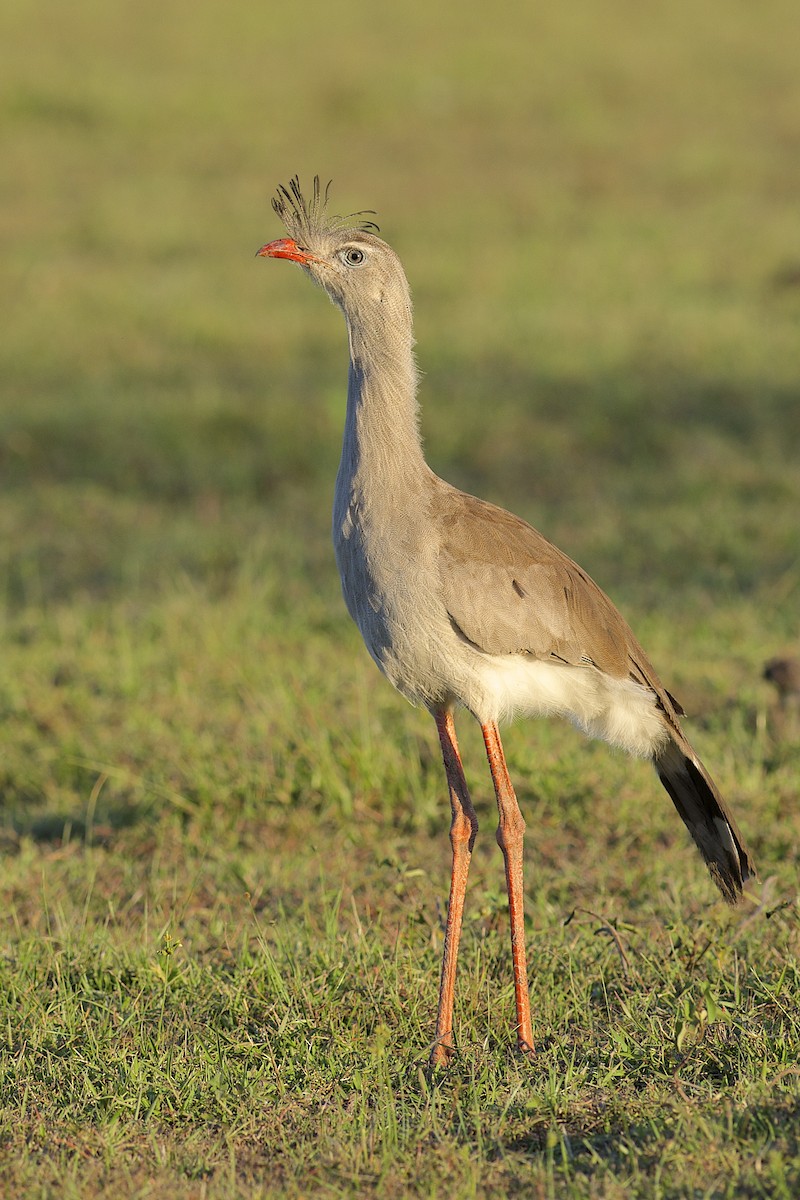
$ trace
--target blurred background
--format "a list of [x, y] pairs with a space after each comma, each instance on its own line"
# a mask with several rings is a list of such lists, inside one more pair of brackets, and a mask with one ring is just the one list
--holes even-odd
[[[145, 754], [142, 729], [158, 706], [145, 680], [161, 672], [173, 711], [180, 672], [188, 695], [236, 655], [264, 664], [254, 695], [302, 658], [316, 629], [343, 639], [334, 670], [346, 676], [361, 653], [342, 608], [327, 532], [346, 388], [346, 344], [341, 318], [295, 269], [253, 258], [259, 244], [281, 233], [268, 199], [291, 176], [332, 178], [332, 210], [370, 209], [406, 265], [416, 302], [424, 429], [431, 464], [451, 481], [515, 509], [581, 561], [701, 693], [761, 695], [760, 664], [797, 637], [800, 407], [800, 37], [791, 0], [643, 6], [628, 0], [543, 6], [511, 0], [491, 10], [447, 4], [306, 3], [293, 9], [244, 2], [39, 3], [11, 0], [0, 19], [2, 318], [0, 329], [0, 565], [7, 672], [2, 682], [10, 756], [7, 803], [85, 797], [86, 776], [65, 766], [65, 747], [82, 763]], [[117, 742], [98, 752], [99, 696], [114, 707]], [[72, 719], [52, 687], [85, 688]], [[188, 787], [172, 746], [164, 775]]]

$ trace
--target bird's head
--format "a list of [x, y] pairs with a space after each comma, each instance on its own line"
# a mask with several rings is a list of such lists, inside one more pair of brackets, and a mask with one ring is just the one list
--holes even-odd
[[373, 213], [359, 212], [342, 217], [327, 214], [328, 186], [323, 193], [318, 175], [314, 180], [312, 196], [308, 201], [301, 192], [298, 177], [293, 178], [287, 187], [281, 186], [272, 201], [273, 208], [283, 223], [288, 236], [265, 244], [257, 251], [258, 256], [286, 259], [300, 264], [313, 281], [325, 290], [333, 302], [342, 309], [349, 324], [365, 322], [380, 317], [380, 324], [394, 320], [411, 321], [411, 304], [408, 286], [400, 260], [395, 253], [377, 234], [378, 226], [366, 218]]

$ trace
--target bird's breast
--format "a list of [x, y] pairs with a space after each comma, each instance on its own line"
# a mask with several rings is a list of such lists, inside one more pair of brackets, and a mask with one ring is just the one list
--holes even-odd
[[406, 508], [387, 512], [383, 505], [371, 505], [361, 497], [352, 495], [334, 505], [333, 540], [344, 598], [350, 615], [358, 627], [373, 659], [397, 689], [414, 703], [429, 704], [443, 695], [442, 641], [453, 634], [440, 593], [435, 547], [426, 539], [424, 525]]

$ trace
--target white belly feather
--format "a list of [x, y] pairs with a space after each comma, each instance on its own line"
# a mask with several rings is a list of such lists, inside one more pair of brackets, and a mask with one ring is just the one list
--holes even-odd
[[482, 662], [473, 664], [481, 696], [474, 697], [480, 719], [504, 720], [518, 715], [539, 716], [557, 715], [568, 719], [590, 737], [600, 738], [637, 756], [649, 757], [667, 741], [667, 730], [656, 704], [656, 696], [652, 691], [631, 680], [613, 678], [590, 666], [575, 666], [533, 659], [524, 655], [493, 656], [481, 655]]

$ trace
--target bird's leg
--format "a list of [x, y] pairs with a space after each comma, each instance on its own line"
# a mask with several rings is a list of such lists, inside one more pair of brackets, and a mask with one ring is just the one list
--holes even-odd
[[452, 849], [452, 874], [444, 945], [435, 1041], [430, 1057], [431, 1065], [446, 1065], [453, 1052], [453, 1017], [456, 965], [462, 924], [466, 886], [472, 851], [478, 828], [477, 817], [470, 798], [457, 743], [453, 716], [451, 710], [440, 710], [434, 713], [448, 783], [452, 814], [450, 837]]
[[518, 1048], [529, 1053], [534, 1050], [527, 975], [524, 922], [523, 877], [523, 841], [525, 825], [508, 772], [498, 728], [494, 722], [486, 722], [481, 727], [498, 804], [499, 820], [496, 838], [504, 857], [509, 905], [517, 1022]]

